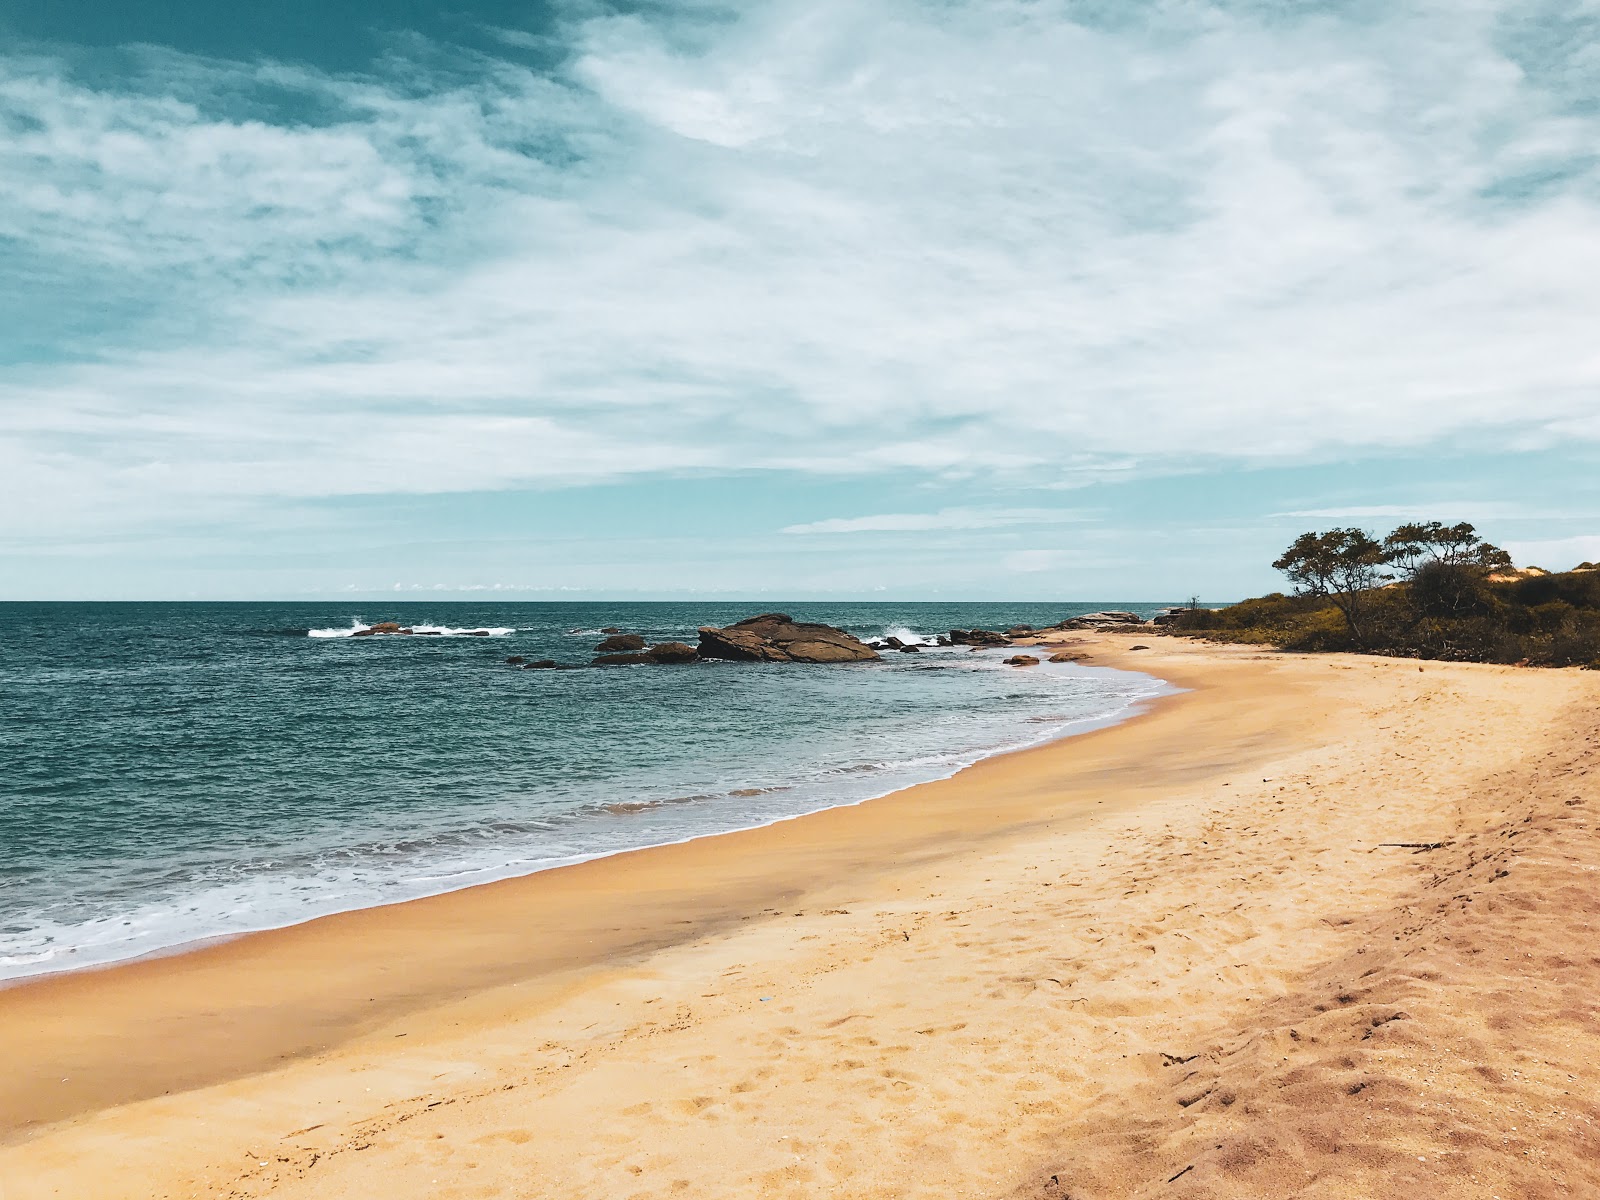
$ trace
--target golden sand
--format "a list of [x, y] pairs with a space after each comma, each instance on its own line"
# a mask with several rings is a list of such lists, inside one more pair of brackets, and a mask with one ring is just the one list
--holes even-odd
[[604, 860], [423, 901], [334, 917], [180, 956], [0, 990], [0, 1197], [147, 1198], [788, 1197], [1493, 1197], [1600, 1196], [1600, 838], [1600, 674], [1273, 653], [1160, 638], [1143, 652], [1110, 635], [1078, 640], [1096, 663], [1142, 667], [1194, 690], [1125, 725], [985, 762], [943, 782], [767, 828]]

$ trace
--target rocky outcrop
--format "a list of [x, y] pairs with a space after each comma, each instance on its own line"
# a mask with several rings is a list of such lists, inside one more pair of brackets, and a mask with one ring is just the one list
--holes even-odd
[[396, 622], [378, 622], [365, 628], [357, 630], [350, 635], [354, 637], [366, 637], [384, 635], [412, 634], [412, 629], [404, 629]]
[[964, 630], [954, 629], [949, 632], [949, 639], [952, 644], [975, 646], [1004, 646], [1010, 644], [1010, 638], [1005, 634], [994, 631], [979, 629]]
[[635, 634], [616, 634], [607, 637], [595, 647], [598, 653], [617, 653], [626, 652], [635, 653], [643, 651], [646, 646], [646, 641], [642, 636]]
[[1057, 624], [1056, 629], [1113, 630], [1119, 628], [1133, 628], [1146, 624], [1141, 617], [1131, 612], [1111, 610], [1092, 613], [1066, 619]]
[[745, 619], [725, 628], [707, 626], [699, 628], [699, 657], [741, 661], [827, 663], [875, 660], [880, 657], [876, 651], [852, 635], [831, 626], [796, 622], [788, 614], [768, 613]]

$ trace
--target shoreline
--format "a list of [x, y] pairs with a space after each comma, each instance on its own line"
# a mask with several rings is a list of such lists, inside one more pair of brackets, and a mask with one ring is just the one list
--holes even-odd
[[1084, 663], [1067, 664], [1067, 673], [1079, 667], [1140, 676], [1152, 682], [1151, 694], [1126, 701], [1115, 713], [1069, 720], [1032, 740], [990, 749], [969, 760], [960, 760], [946, 773], [855, 799], [845, 799], [795, 813], [779, 814], [754, 823], [691, 833], [676, 839], [600, 851], [557, 860], [529, 869], [517, 868], [505, 875], [486, 869], [469, 881], [449, 885], [437, 890], [416, 891], [383, 900], [321, 910], [275, 924], [207, 934], [140, 951], [136, 954], [63, 966], [20, 975], [0, 976], [0, 993], [86, 972], [102, 972], [194, 953], [255, 936], [279, 932], [333, 917], [390, 908], [629, 854], [665, 848], [765, 828], [824, 812], [878, 801], [904, 791], [949, 779], [983, 762], [1033, 750], [1074, 737], [1136, 720], [1153, 701], [1185, 690], [1157, 676], [1127, 667], [1106, 668]]
[[[599, 947], [575, 950], [575, 937], [551, 938], [557, 949], [535, 950], [504, 923], [502, 904], [561, 904], [558, 918], [582, 927], [574, 896], [610, 895], [640, 867], [666, 877], [679, 924], [701, 934], [738, 921], [753, 907], [765, 908], [803, 890], [804, 880], [752, 877], [735, 869], [705, 887], [679, 882], [684, 869], [715, 869], [755, 845], [803, 840], [814, 827], [834, 842], [849, 837], [849, 813], [915, 808], [927, 790], [982, 781], [985, 772], [1143, 725], [1162, 710], [1207, 685], [1200, 678], [1170, 679], [1112, 661], [1114, 642], [1081, 665], [1135, 671], [1161, 683], [1164, 693], [1132, 704], [1126, 717], [1104, 726], [987, 756], [949, 775], [855, 803], [816, 810], [761, 825], [620, 852], [384, 905], [349, 909], [274, 928], [217, 938], [199, 946], [10, 981], [0, 989], [0, 1057], [34, 1065], [0, 1080], [0, 1143], [40, 1125], [175, 1090], [200, 1087], [259, 1071], [284, 1060], [322, 1053], [406, 1013], [488, 989], [515, 986], [652, 952], [689, 935], [665, 930], [658, 917], [644, 936], [601, 939]], [[381, 931], [391, 952], [400, 954], [413, 929], [433, 931], [460, 919], [483, 921], [503, 960], [444, 956], [460, 975], [423, 990], [395, 986], [369, 952], [359, 959], [346, 993], [378, 993], [359, 1003], [332, 1001], [303, 968], [307, 961], [330, 966], [324, 942], [362, 942], [368, 929]], [[84, 1022], [111, 1025], [110, 1039], [128, 1046], [183, 1035], [205, 1050], [175, 1064], [159, 1053], [118, 1063], [116, 1072], [96, 1071], [97, 1056], [76, 1056], [69, 1048]], [[313, 1009], [314, 1020], [275, 1020], [256, 1010], [250, 988], [236, 985], [237, 973], [264, 971], [299, 979], [289, 1004]], [[936, 853], [948, 829], [930, 833], [911, 823], [898, 842], [919, 854]], [[215, 982], [204, 1003], [171, 1006], [172, 988]], [[18, 1025], [52, 1037], [59, 1051], [41, 1054], [36, 1043], [24, 1050], [13, 1035]], [[958, 823], [963, 832], [996, 833], [1007, 826], [966, 815]], [[65, 1083], [92, 1079], [79, 1088], [45, 1088], [66, 1063]], [[863, 853], [851, 866], [870, 871], [871, 855]], [[732, 884], [737, 894], [717, 896]]]
[[0, 992], [0, 1051], [13, 1069], [0, 1082], [0, 1184], [10, 1198], [216, 1196], [319, 1200], [523, 1194], [534, 1177], [548, 1196], [766, 1195], [1204, 1197], [1313, 1194], [1554, 1195], [1600, 1185], [1600, 1067], [1572, 1051], [1600, 1034], [1599, 965], [1566, 953], [1600, 921], [1588, 800], [1600, 801], [1600, 681], [1581, 673], [1272, 652], [1167, 639], [1138, 654], [1100, 635], [1078, 639], [1097, 665], [1131, 665], [1192, 690], [1157, 700], [1138, 719], [981, 762], [954, 776], [850, 807], [301, 925], [196, 952]]

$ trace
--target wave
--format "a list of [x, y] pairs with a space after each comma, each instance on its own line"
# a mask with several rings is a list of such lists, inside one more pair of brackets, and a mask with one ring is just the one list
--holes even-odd
[[895, 637], [905, 644], [910, 644], [930, 646], [938, 643], [935, 636], [922, 634], [902, 624], [891, 624], [884, 627], [882, 637]]
[[[471, 636], [507, 637], [517, 632], [515, 627], [468, 626], [456, 627], [423, 623], [401, 626], [414, 636], [466, 637]], [[351, 638], [373, 627], [353, 617], [350, 627], [312, 629], [306, 630], [306, 637], [328, 639]]]

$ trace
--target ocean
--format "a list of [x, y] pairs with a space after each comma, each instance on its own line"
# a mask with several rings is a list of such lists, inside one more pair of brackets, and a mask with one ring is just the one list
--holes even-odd
[[[0, 603], [0, 980], [128, 959], [209, 939], [444, 891], [626, 850], [774, 822], [946, 776], [981, 758], [1117, 719], [1166, 688], [1150, 676], [1065, 665], [1005, 668], [1002, 653], [933, 648], [872, 663], [819, 666], [712, 662], [560, 671], [514, 669], [507, 656], [587, 664], [605, 626], [693, 644], [697, 625], [722, 625], [773, 607], [858, 634], [927, 641], [952, 628], [1041, 625], [1106, 606], [1152, 614], [1155, 604], [673, 603], [419, 603]], [[358, 627], [388, 619], [440, 636], [351, 638]]]

